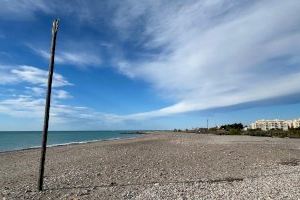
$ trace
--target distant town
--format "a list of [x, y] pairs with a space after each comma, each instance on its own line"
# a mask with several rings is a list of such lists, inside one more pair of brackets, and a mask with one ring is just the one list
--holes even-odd
[[277, 119], [273, 120], [266, 120], [262, 119], [264, 120], [258, 120], [255, 122], [250, 124], [250, 126], [244, 128], [255, 129], [260, 129], [266, 131], [271, 130], [278, 129], [282, 130], [287, 131], [290, 129], [295, 129], [300, 127], [300, 119], [286, 120], [281, 120]]
[[201, 133], [210, 133], [220, 135], [245, 135], [258, 136], [277, 137], [281, 137], [300, 138], [300, 119], [284, 120], [277, 119], [269, 120], [262, 119], [254, 122], [247, 126], [245, 126], [241, 123], [228, 124], [220, 126], [201, 128], [195, 128], [182, 130], [180, 129], [174, 129], [174, 132]]

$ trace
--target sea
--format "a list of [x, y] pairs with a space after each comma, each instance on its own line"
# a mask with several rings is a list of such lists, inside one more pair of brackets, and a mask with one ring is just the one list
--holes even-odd
[[[122, 139], [139, 137], [141, 135], [133, 133], [135, 131], [48, 131], [47, 147], [64, 145], [85, 143], [92, 142], [108, 140], [115, 140]], [[18, 150], [34, 148], [37, 148], [41, 146], [42, 138], [42, 131], [0, 131], [0, 152], [2, 152]]]

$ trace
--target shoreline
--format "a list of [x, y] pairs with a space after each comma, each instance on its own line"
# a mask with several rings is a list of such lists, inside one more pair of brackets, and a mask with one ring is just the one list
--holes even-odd
[[[300, 138], [295, 138], [285, 137], [283, 138], [271, 136], [264, 136], [244, 135], [220, 135], [212, 133], [205, 133], [187, 132], [189, 133], [183, 132], [163, 131], [145, 131], [147, 132], [139, 133], [121, 133], [119, 134], [126, 135], [131, 135], [135, 134], [137, 136], [131, 137], [121, 137], [105, 139], [93, 140], [80, 141], [76, 142], [59, 143], [55, 144], [47, 145], [47, 149], [50, 148], [61, 147], [68, 146], [72, 146], [89, 144], [102, 142], [119, 141], [123, 141], [141, 138], [143, 138], [150, 135], [169, 134], [183, 134], [187, 135], [191, 134], [202, 135], [207, 135], [223, 137], [235, 137], [237, 136], [254, 138], [259, 139], [266, 139], [270, 138], [275, 139], [285, 139], [296, 140], [300, 140]], [[31, 146], [33, 147], [29, 147], [11, 150], [4, 151], [0, 151], [0, 156], [1, 154], [19, 152], [25, 151], [36, 150], [41, 148], [41, 146]]]
[[[70, 146], [82, 145], [89, 144], [114, 141], [123, 141], [141, 138], [152, 135], [167, 134], [182, 134], [187, 135], [191, 134], [202, 135], [206, 135], [224, 137], [234, 137], [238, 136], [243, 137], [249, 137], [255, 139], [266, 139], [270, 138], [275, 139], [283, 139], [296, 140], [300, 140], [300, 138], [295, 138], [285, 137], [283, 138], [271, 136], [264, 136], [244, 135], [220, 135], [212, 133], [208, 133], [202, 134], [204, 133], [187, 132], [189, 133], [183, 132], [163, 131], [145, 131], [147, 132], [137, 133], [121, 133], [119, 134], [126, 135], [131, 135], [135, 134], [137, 136], [131, 137], [121, 137], [105, 139], [90, 140], [74, 142], [60, 143], [47, 145], [47, 149], [50, 148]], [[31, 147], [22, 148], [4, 151], [0, 151], [0, 155], [2, 154], [18, 152], [34, 150], [40, 149], [42, 147], [40, 146], [33, 146]]]
[[[131, 137], [121, 137], [105, 139], [93, 140], [80, 141], [76, 142], [72, 142], [53, 144], [47, 145], [47, 149], [50, 148], [60, 147], [67, 146], [71, 146], [87, 144], [94, 143], [112, 141], [117, 141], [134, 139], [143, 137], [146, 135], [152, 134], [150, 133], [146, 133], [144, 134], [137, 134], [137, 136]], [[41, 146], [31, 146], [33, 147], [29, 147], [23, 148], [10, 150], [4, 151], [0, 151], [0, 155], [2, 154], [9, 153], [20, 152], [25, 151], [36, 150], [41, 148]]]

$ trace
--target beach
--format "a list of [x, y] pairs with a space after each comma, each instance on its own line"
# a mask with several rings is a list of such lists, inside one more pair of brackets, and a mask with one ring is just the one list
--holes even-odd
[[33, 149], [0, 153], [0, 199], [300, 199], [300, 139], [242, 136], [221, 136], [209, 134], [158, 132], [146, 134], [137, 138], [52, 147], [47, 149], [45, 172], [44, 192], [37, 192], [37, 185], [40, 149]]

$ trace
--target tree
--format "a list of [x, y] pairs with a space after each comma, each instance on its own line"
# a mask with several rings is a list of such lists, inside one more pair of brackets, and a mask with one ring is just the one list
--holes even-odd
[[223, 125], [219, 128], [229, 131], [231, 129], [233, 129], [242, 130], [244, 127], [242, 123], [236, 123], [232, 124]]

